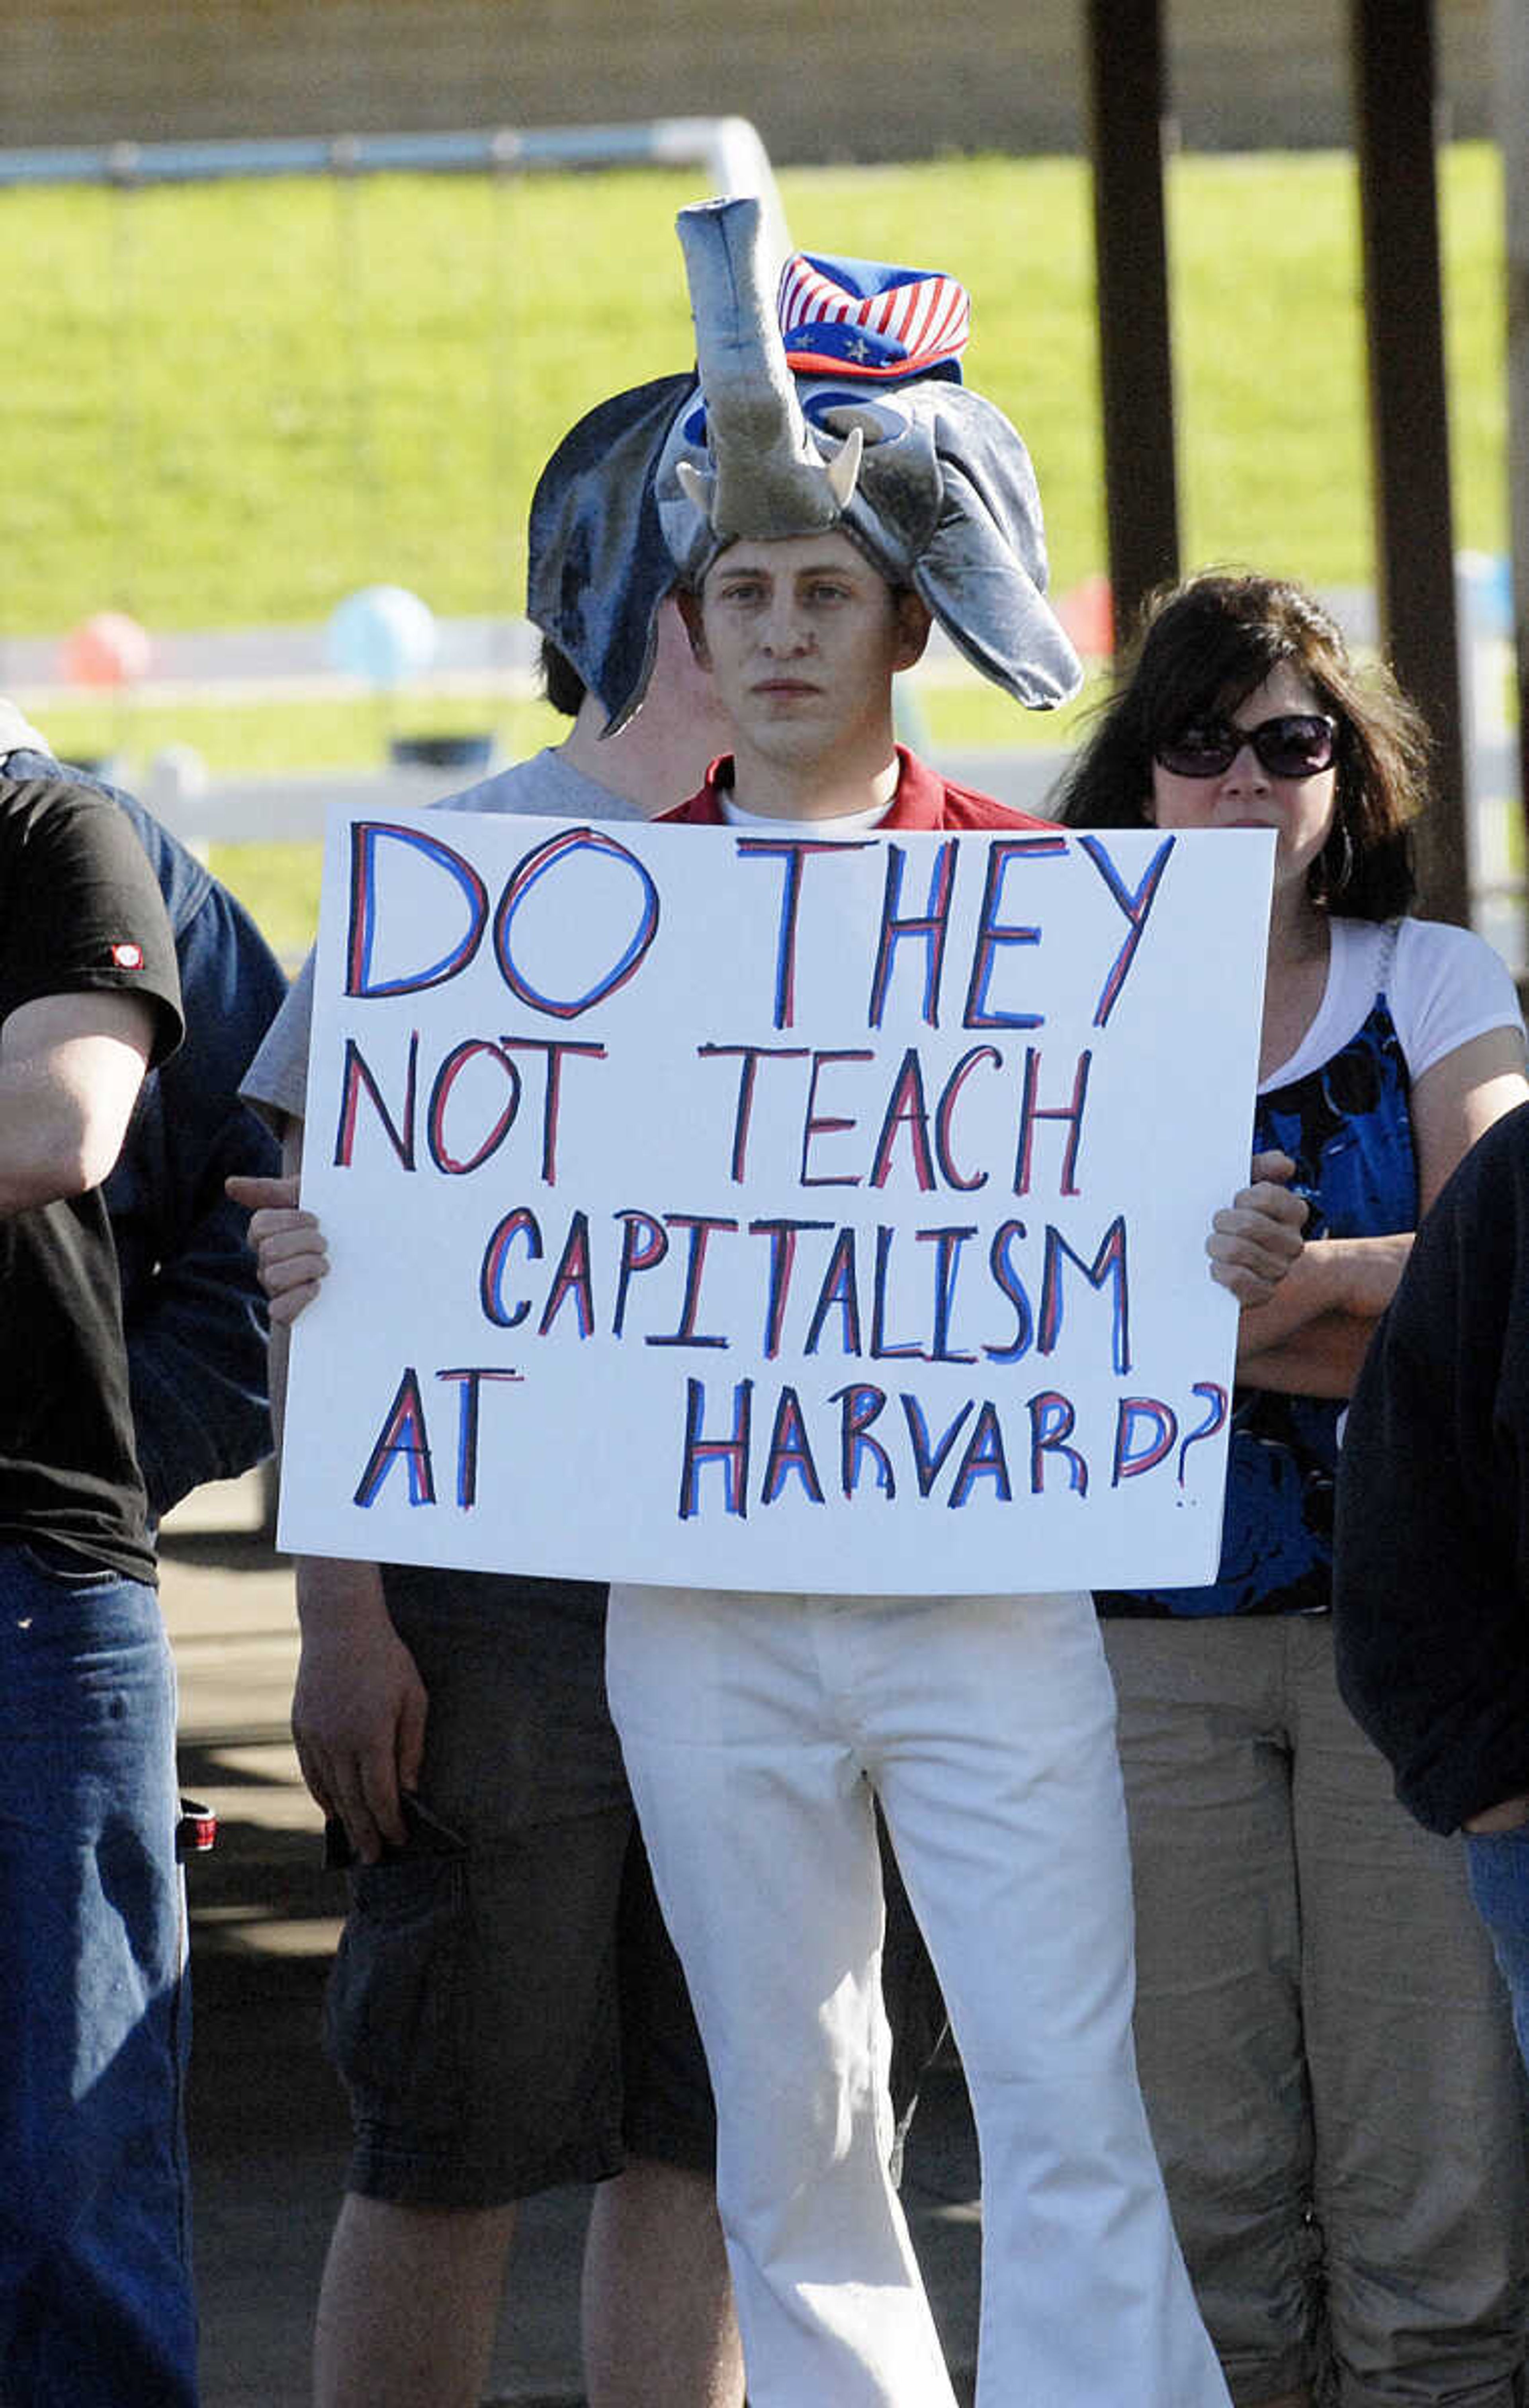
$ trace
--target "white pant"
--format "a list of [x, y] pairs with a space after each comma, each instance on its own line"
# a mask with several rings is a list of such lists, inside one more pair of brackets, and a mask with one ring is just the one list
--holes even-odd
[[881, 1600], [614, 1587], [608, 1621], [608, 1690], [661, 1899], [689, 1980], [718, 2098], [718, 2182], [754, 2408], [953, 2408], [953, 2396], [888, 2168], [887, 2029], [879, 2000], [880, 1885], [869, 1789], [879, 1797], [911, 1899], [943, 1984], [972, 2094], [984, 2176], [983, 2294], [978, 2399], [982, 2408], [1225, 2408], [1228, 2396], [1192, 2300], [1141, 2107], [1131, 2044], [1132, 1966], [1130, 1879], [1109, 1683], [1090, 1601], [1083, 1595]]

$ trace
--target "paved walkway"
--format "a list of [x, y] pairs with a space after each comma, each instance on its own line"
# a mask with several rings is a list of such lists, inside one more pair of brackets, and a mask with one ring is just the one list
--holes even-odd
[[[338, 2196], [347, 2136], [346, 2110], [316, 2041], [322, 1988], [342, 1903], [340, 1879], [322, 1870], [318, 1817], [301, 1784], [286, 1726], [295, 1653], [291, 1573], [258, 1529], [258, 1496], [250, 1484], [204, 1492], [165, 1528], [162, 1555], [164, 1601], [181, 1678], [181, 1786], [214, 1804], [221, 1821], [218, 1849], [189, 1866], [196, 2028], [190, 2109], [204, 2343], [204, 2408], [307, 2408], [307, 2336], [322, 2258]], [[905, 2196], [952, 2366], [968, 2399], [976, 2334], [978, 2229], [974, 2146], [960, 2074], [950, 2069], [932, 2077], [909, 2144]], [[572, 2408], [579, 2400], [576, 2281], [588, 2194], [565, 2189], [527, 2204], [510, 2275], [514, 2310], [502, 2323], [487, 2399], [520, 2408]]]

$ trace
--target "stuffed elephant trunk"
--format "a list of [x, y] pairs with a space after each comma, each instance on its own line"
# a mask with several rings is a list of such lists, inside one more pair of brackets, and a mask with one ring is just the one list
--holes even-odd
[[696, 332], [699, 381], [706, 402], [709, 471], [680, 463], [679, 480], [720, 543], [744, 538], [765, 540], [817, 532], [836, 524], [853, 490], [862, 445], [858, 431], [825, 456], [805, 421], [781, 340], [765, 259], [761, 204], [750, 197], [705, 204], [680, 212], [679, 223]]

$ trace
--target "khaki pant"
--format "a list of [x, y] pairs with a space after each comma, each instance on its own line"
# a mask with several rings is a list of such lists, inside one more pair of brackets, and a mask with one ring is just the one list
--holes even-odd
[[1111, 1620], [1103, 1627], [1118, 1694], [1138, 1918], [1136, 2040], [1142, 2085], [1185, 2257], [1237, 2402], [1256, 2401], [1314, 2378], [1329, 2352], [1341, 2408], [1510, 2408], [1525, 2356], [1529, 2227], [1522, 2079], [1505, 1992], [1467, 1893], [1461, 1843], [1424, 1834], [1393, 1800], [1390, 1772], [1336, 1696], [1328, 1617]]

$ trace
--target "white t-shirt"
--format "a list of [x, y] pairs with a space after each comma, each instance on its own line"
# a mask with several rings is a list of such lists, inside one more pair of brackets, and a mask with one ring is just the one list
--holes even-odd
[[[433, 810], [559, 817], [576, 821], [639, 819], [643, 815], [635, 804], [607, 791], [569, 764], [559, 749], [549, 748], [429, 807]], [[311, 951], [246, 1073], [239, 1094], [279, 1130], [285, 1121], [304, 1118], [313, 994], [314, 958]]]
[[1500, 957], [1481, 937], [1454, 925], [1413, 919], [1379, 923], [1335, 916], [1330, 924], [1330, 958], [1322, 1002], [1295, 1053], [1260, 1083], [1260, 1094], [1282, 1087], [1322, 1068], [1358, 1032], [1379, 993], [1384, 991], [1411, 1081], [1476, 1036], [1499, 1027], [1523, 1028], [1513, 980]]
[[889, 815], [896, 795], [860, 811], [822, 819], [804, 821], [791, 820], [748, 811], [734, 801], [729, 791], [723, 789], [718, 796], [725, 824], [744, 830], [788, 838], [838, 837], [873, 832]]

